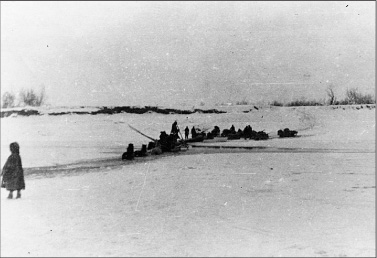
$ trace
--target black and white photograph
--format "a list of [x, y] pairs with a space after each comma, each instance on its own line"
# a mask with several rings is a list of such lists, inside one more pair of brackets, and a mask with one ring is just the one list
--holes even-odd
[[1, 1], [1, 238], [1, 257], [376, 257], [375, 127], [376, 25], [376, 1]]

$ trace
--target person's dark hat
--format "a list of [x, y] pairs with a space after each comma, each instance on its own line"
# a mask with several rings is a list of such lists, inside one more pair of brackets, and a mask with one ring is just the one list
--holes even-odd
[[10, 149], [12, 153], [19, 153], [20, 146], [19, 145], [17, 142], [14, 142], [10, 144]]

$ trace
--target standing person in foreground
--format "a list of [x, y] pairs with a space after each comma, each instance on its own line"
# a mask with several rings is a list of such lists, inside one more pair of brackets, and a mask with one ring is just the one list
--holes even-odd
[[2, 180], [1, 187], [9, 190], [9, 194], [8, 199], [13, 199], [13, 191], [17, 190], [17, 198], [21, 198], [21, 190], [25, 189], [24, 173], [23, 171], [21, 158], [19, 154], [19, 150], [20, 148], [18, 142], [14, 142], [10, 144], [10, 148], [11, 154], [7, 160], [4, 166], [1, 174]]

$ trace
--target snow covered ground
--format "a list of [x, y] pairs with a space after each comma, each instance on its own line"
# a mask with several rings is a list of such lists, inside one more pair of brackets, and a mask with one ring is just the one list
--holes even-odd
[[[9, 142], [19, 141], [26, 177], [26, 188], [20, 200], [6, 200], [7, 192], [1, 188], [1, 256], [375, 256], [375, 109], [357, 106], [340, 107], [265, 107], [257, 109], [251, 106], [223, 107], [229, 112], [224, 114], [161, 115], [155, 114], [78, 115], [11, 117], [1, 119], [1, 166], [9, 155]], [[196, 147], [180, 153], [156, 158], [139, 158], [135, 161], [121, 161], [120, 157], [130, 142], [138, 148], [149, 140], [129, 129], [128, 123], [156, 139], [163, 130], [169, 131], [175, 119], [181, 128], [194, 126], [207, 129], [217, 125], [222, 129], [234, 126], [242, 129], [249, 123], [255, 131], [264, 130], [273, 138], [266, 141], [238, 140], [221, 143], [198, 143]], [[299, 131], [299, 138], [277, 138], [277, 130], [287, 128]], [[255, 147], [255, 149], [211, 148], [220, 145], [226, 147]], [[27, 174], [38, 169], [40, 173]], [[66, 165], [64, 173], [58, 171]]]

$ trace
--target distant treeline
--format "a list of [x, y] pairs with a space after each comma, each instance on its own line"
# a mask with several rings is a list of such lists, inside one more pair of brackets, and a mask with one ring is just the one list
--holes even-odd
[[[153, 106], [137, 107], [126, 106], [114, 107], [109, 108], [105, 106], [96, 111], [76, 111], [54, 112], [48, 113], [46, 114], [55, 116], [59, 115], [76, 114], [80, 115], [91, 114], [89, 115], [106, 114], [131, 113], [138, 114], [142, 114], [150, 112], [165, 114], [190, 114], [198, 112], [201, 113], [226, 113], [225, 111], [221, 111], [214, 109], [204, 110], [200, 109], [188, 110], [183, 110], [167, 108], [166, 109]], [[10, 116], [13, 114], [24, 116], [37, 115], [41, 115], [40, 111], [34, 110], [30, 110], [25, 109], [21, 110], [17, 110], [1, 111], [1, 118]]]
[[[332, 87], [331, 86], [326, 90], [327, 96], [328, 94], [328, 99], [314, 100], [309, 100], [303, 97], [303, 98], [298, 99], [288, 102], [283, 102], [275, 100], [267, 104], [274, 106], [284, 106], [288, 107], [293, 106], [316, 106], [339, 105], [344, 105], [367, 104], [376, 104], [375, 97], [370, 94], [366, 94], [360, 93], [357, 88], [353, 88], [346, 91], [346, 97], [341, 100], [337, 100]], [[247, 101], [245, 97], [242, 101], [237, 101], [234, 103], [218, 103], [214, 105], [216, 106], [242, 105], [253, 105], [253, 102]]]
[[328, 99], [319, 101], [317, 100], [308, 100], [304, 98], [286, 103], [283, 103], [276, 100], [270, 103], [270, 105], [275, 106], [314, 106], [337, 105], [345, 105], [366, 104], [375, 104], [376, 102], [375, 98], [370, 94], [364, 94], [359, 92], [357, 88], [353, 88], [346, 91], [346, 97], [342, 100], [337, 100], [332, 87], [329, 87], [327, 90]]

